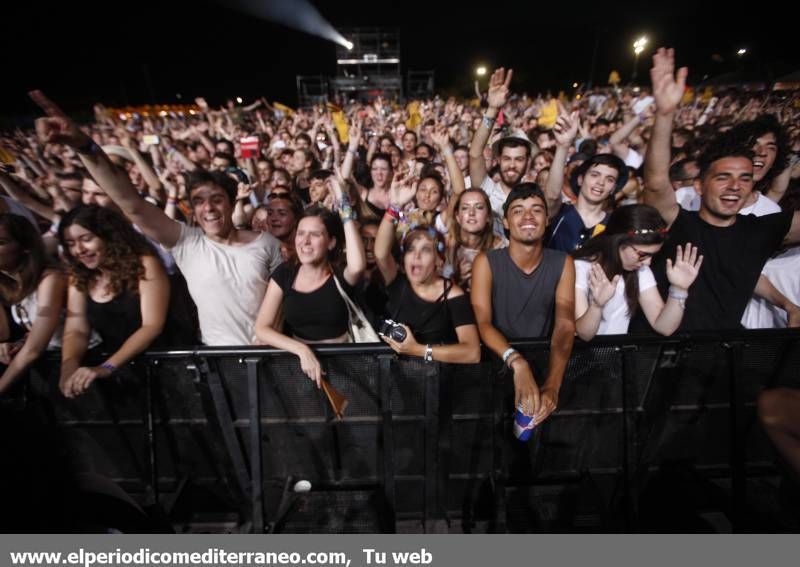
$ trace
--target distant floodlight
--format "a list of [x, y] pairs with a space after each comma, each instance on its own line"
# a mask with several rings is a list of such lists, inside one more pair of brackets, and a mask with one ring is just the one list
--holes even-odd
[[475, 71], [477, 76], [485, 76], [487, 72], [487, 70], [485, 66], [478, 66]]
[[343, 45], [346, 49], [351, 50], [352, 50], [354, 46], [353, 42], [346, 40], [345, 40]]
[[576, 82], [575, 81], [572, 85], [573, 88], [577, 88], [578, 87], [578, 83]]
[[636, 40], [633, 45], [635, 54], [638, 55], [643, 52], [648, 40], [645, 36], [643, 36]]
[[747, 52], [748, 51], [744, 48], [742, 48], [737, 51], [737, 53], [740, 57], [741, 56], [745, 55]]
[[240, 104], [243, 102], [243, 99], [240, 97], [236, 97], [236, 101], [239, 105]]

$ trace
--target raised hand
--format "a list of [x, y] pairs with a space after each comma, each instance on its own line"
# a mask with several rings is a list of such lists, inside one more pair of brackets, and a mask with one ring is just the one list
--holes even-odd
[[579, 113], [575, 111], [569, 114], [560, 102], [558, 103], [559, 111], [559, 115], [553, 128], [556, 143], [560, 146], [569, 147], [572, 143], [577, 135], [580, 125]]
[[[251, 194], [253, 190], [252, 186], [246, 183], [238, 182], [237, 189], [236, 200], [249, 200]], [[230, 176], [233, 178], [239, 180], [234, 176]]]
[[676, 258], [674, 263], [668, 257], [666, 270], [668, 280], [671, 286], [683, 290], [687, 290], [695, 280], [699, 272], [703, 259], [702, 255], [698, 256], [698, 248], [688, 243], [683, 247], [677, 246]]
[[489, 107], [500, 110], [506, 104], [509, 94], [509, 87], [513, 74], [513, 70], [509, 69], [507, 73], [503, 67], [495, 70], [490, 79], [488, 94], [487, 100]]
[[92, 141], [89, 137], [79, 129], [75, 123], [54, 103], [47, 98], [42, 91], [35, 90], [28, 93], [31, 98], [44, 112], [47, 116], [36, 120], [35, 125], [38, 138], [44, 143], [57, 143], [64, 144], [74, 147], [80, 147]]
[[402, 208], [414, 199], [416, 194], [418, 181], [416, 178], [404, 173], [398, 172], [394, 177], [390, 189], [390, 204], [397, 208]]
[[658, 114], [667, 115], [675, 112], [681, 101], [684, 93], [688, 70], [685, 66], [675, 72], [674, 49], [659, 48], [653, 56], [653, 66], [650, 72], [654, 97]]
[[437, 129], [431, 134], [431, 138], [434, 143], [440, 151], [444, 151], [446, 149], [450, 149], [450, 137], [446, 127], [442, 127]]
[[351, 124], [349, 130], [349, 146], [351, 150], [357, 149], [362, 137], [362, 126], [363, 124], [361, 120], [354, 120]]
[[592, 263], [590, 270], [588, 283], [592, 302], [601, 308], [605, 306], [614, 295], [621, 276], [616, 274], [610, 282], [602, 268], [598, 263]]

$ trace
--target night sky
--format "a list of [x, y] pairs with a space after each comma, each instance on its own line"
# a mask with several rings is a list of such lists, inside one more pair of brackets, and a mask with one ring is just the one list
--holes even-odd
[[[537, 2], [533, 1], [466, 3], [424, 1], [386, 2], [313, 1], [314, 6], [336, 27], [376, 26], [397, 28], [401, 34], [403, 69], [435, 69], [437, 90], [447, 94], [470, 95], [474, 68], [478, 63], [515, 68], [515, 92], [569, 89], [572, 83], [589, 81], [593, 48], [598, 44], [594, 83], [605, 84], [610, 70], [617, 69], [625, 82], [630, 78], [634, 60], [631, 43], [645, 33], [651, 40], [639, 63], [639, 80], [647, 80], [650, 54], [656, 45], [669, 45], [677, 48], [679, 63], [690, 66], [690, 82], [742, 68], [776, 78], [800, 68], [800, 51], [796, 46], [796, 14], [789, 14], [777, 3], [727, 3], [723, 9], [694, 1], [650, 2]], [[97, 100], [112, 105], [178, 102], [178, 92], [185, 103], [202, 94], [214, 105], [223, 104], [225, 96], [243, 96], [246, 102], [259, 95], [294, 105], [296, 74], [335, 74], [334, 43], [227, 9], [223, 1], [143, 0], [136, 2], [60, 2], [55, 4], [24, 2], [4, 11], [0, 41], [4, 62], [1, 116], [30, 115], [35, 111], [24, 94], [32, 87], [41, 88], [70, 111], [87, 110]], [[734, 54], [740, 46], [749, 50], [743, 61]], [[768, 12], [777, 8], [778, 17], [771, 21]]]

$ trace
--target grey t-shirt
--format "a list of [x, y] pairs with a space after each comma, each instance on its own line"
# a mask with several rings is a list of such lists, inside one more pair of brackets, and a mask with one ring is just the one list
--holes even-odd
[[554, 322], [556, 289], [562, 274], [566, 257], [565, 252], [544, 248], [541, 262], [531, 274], [524, 273], [511, 259], [507, 247], [486, 252], [492, 274], [492, 323], [507, 339], [542, 338], [551, 334]]
[[252, 345], [254, 337], [254, 324], [271, 274], [282, 261], [279, 243], [273, 236], [264, 233], [250, 243], [239, 246], [232, 246], [218, 243], [206, 237], [200, 228], [181, 225], [181, 235], [171, 252], [188, 285], [189, 291], [197, 307], [203, 344], [210, 346]]

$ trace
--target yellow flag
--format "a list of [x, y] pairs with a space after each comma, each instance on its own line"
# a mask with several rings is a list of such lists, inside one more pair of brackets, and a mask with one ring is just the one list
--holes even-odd
[[275, 109], [285, 113], [286, 115], [291, 116], [296, 112], [291, 108], [279, 102], [275, 101], [272, 105]]
[[538, 125], [547, 128], [552, 128], [556, 122], [558, 110], [557, 105], [557, 99], [552, 99], [542, 107], [540, 116], [538, 120]]
[[691, 103], [694, 99], [695, 94], [693, 89], [691, 87], [687, 87], [684, 92], [682, 99], [682, 103], [683, 105], [687, 105]]
[[0, 162], [9, 165], [13, 165], [16, 160], [13, 155], [12, 155], [7, 151], [4, 148], [0, 147]]
[[422, 117], [419, 111], [420, 104], [419, 101], [411, 101], [407, 106], [407, 110], [409, 114], [409, 117], [406, 122], [406, 127], [408, 130], [412, 130], [416, 129], [418, 125], [422, 123]]
[[340, 141], [344, 144], [349, 142], [349, 128], [344, 113], [341, 109], [333, 111], [333, 109], [330, 114], [335, 127], [338, 133]]

